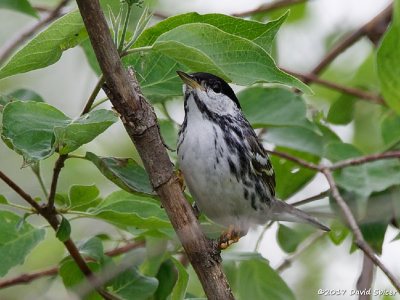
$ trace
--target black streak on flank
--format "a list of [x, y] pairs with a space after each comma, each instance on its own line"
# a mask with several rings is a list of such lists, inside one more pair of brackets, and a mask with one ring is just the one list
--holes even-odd
[[255, 193], [251, 193], [251, 205], [253, 209], [257, 211], [258, 209], [255, 202], [256, 198], [256, 197]]
[[249, 192], [245, 187], [244, 192], [244, 196], [245, 200], [250, 200], [248, 199], [249, 197]]

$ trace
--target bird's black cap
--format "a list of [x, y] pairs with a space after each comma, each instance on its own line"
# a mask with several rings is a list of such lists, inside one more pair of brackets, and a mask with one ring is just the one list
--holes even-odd
[[[202, 81], [205, 81], [207, 85], [213, 89], [214, 91], [222, 93], [230, 98], [238, 107], [239, 108], [241, 108], [239, 101], [234, 92], [227, 82], [226, 82], [221, 78], [215, 75], [209, 73], [201, 72], [196, 72], [198, 73], [187, 74], [188, 75], [192, 78], [198, 83], [201, 84]], [[181, 73], [182, 74], [186, 74], [186, 73], [179, 71], [176, 72], [182, 77]]]

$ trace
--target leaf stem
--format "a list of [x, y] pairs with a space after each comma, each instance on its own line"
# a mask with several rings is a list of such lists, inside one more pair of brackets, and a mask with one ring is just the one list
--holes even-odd
[[124, 47], [124, 42], [127, 29], [128, 23], [129, 23], [129, 19], [131, 11], [131, 7], [132, 5], [128, 3], [128, 8], [126, 16], [124, 22], [124, 26], [121, 37], [120, 42], [118, 46], [118, 53], [121, 53]]
[[92, 105], [91, 109], [93, 109], [102, 104], [105, 102], [107, 102], [109, 100], [108, 97], [106, 97], [102, 99]]
[[41, 175], [40, 166], [40, 162], [35, 163], [37, 164], [31, 165], [31, 168], [33, 172], [36, 176], [38, 180], [42, 190], [44, 194], [46, 199], [48, 199], [49, 195], [46, 187], [45, 186], [43, 179]]
[[152, 49], [152, 46], [146, 46], [142, 47], [139, 47], [131, 49], [128, 50], [121, 55], [121, 57], [123, 57], [130, 54], [141, 51], [148, 51]]

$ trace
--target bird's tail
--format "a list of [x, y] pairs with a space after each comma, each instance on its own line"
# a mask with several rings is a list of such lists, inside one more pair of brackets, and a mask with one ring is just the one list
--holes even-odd
[[321, 223], [315, 218], [311, 216], [303, 211], [279, 199], [275, 199], [275, 201], [272, 201], [270, 215], [270, 219], [277, 221], [285, 221], [303, 223], [309, 224], [321, 229], [325, 231], [330, 231], [330, 228], [326, 226]]

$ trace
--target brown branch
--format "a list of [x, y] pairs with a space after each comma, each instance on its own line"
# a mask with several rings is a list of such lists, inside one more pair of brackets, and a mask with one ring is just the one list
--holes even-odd
[[105, 18], [98, 1], [77, 0], [78, 5], [96, 56], [105, 78], [104, 89], [115, 108], [119, 113], [126, 129], [140, 155], [153, 187], [157, 193], [168, 216], [182, 244], [185, 251], [203, 286], [204, 291], [209, 299], [234, 299], [233, 295], [221, 266], [219, 252], [214, 241], [210, 241], [203, 233], [188, 201], [183, 194], [172, 164], [160, 137], [157, 119], [151, 106], [142, 94], [133, 71], [128, 74], [121, 64], [119, 55], [111, 37]]
[[[391, 19], [393, 8], [392, 3], [371, 20], [360, 28], [349, 35], [332, 49], [326, 55], [314, 69], [310, 73], [310, 75], [315, 75], [319, 74], [323, 70], [341, 53], [352, 45], [357, 41], [363, 36], [366, 35], [375, 41], [380, 38], [384, 31], [382, 28], [386, 28]], [[312, 76], [304, 81], [306, 84], [312, 82]], [[379, 32], [381, 33], [378, 38], [377, 33]]]
[[[370, 289], [372, 285], [374, 274], [374, 264], [365, 253], [363, 256], [363, 264], [361, 272], [356, 285], [357, 290], [361, 291], [365, 291]], [[369, 300], [371, 299], [370, 295], [361, 294], [358, 299], [361, 300]]]
[[362, 164], [373, 161], [382, 159], [399, 158], [400, 158], [400, 150], [396, 150], [398, 151], [393, 151], [375, 155], [363, 156], [364, 157], [353, 158], [338, 162], [329, 167], [330, 170], [334, 170], [350, 166]]
[[[56, 266], [42, 271], [31, 273], [27, 273], [19, 275], [13, 278], [8, 279], [0, 282], [0, 289], [19, 284], [26, 284], [34, 280], [38, 279], [42, 277], [55, 275], [59, 272], [60, 266]], [[143, 241], [137, 242], [129, 243], [121, 247], [110, 250], [105, 252], [105, 255], [112, 257], [128, 252], [136, 248], [144, 246], [145, 242]], [[92, 260], [91, 258], [86, 258], [86, 262]]]
[[361, 90], [350, 87], [343, 86], [330, 81], [325, 80], [320, 78], [316, 75], [312, 73], [308, 74], [304, 74], [298, 73], [280, 68], [284, 71], [298, 78], [305, 83], [313, 82], [338, 91], [351, 95], [355, 96], [361, 99], [367, 100], [371, 102], [383, 105], [387, 105], [386, 104], [385, 100], [379, 95], [374, 94]]
[[[8, 185], [18, 194], [33, 207], [34, 207], [39, 214], [47, 220], [47, 221], [56, 232], [60, 223], [57, 217], [57, 213], [53, 206], [51, 207], [47, 205], [42, 206], [37, 202], [28, 194], [14, 182], [9, 178], [2, 172], [0, 170], [0, 178]], [[74, 242], [69, 238], [64, 244], [71, 256], [77, 264], [80, 269], [90, 282], [93, 286], [97, 286], [98, 280], [97, 278], [90, 269], [83, 258], [80, 254]], [[111, 294], [101, 288], [96, 288], [96, 291], [106, 299], [115, 299], [115, 297]]]
[[332, 196], [336, 201], [341, 209], [347, 221], [349, 226], [353, 233], [355, 238], [355, 243], [371, 260], [374, 264], [380, 268], [389, 279], [398, 291], [400, 291], [400, 282], [386, 267], [380, 260], [377, 255], [374, 251], [365, 240], [355, 219], [355, 218], [350, 209], [340, 194], [332, 175], [331, 171], [327, 168], [322, 168], [321, 171], [325, 176], [330, 186]]
[[63, 7], [67, 4], [69, 0], [62, 0], [58, 6], [49, 12], [49, 14], [33, 26], [26, 29], [18, 35], [17, 35], [15, 39], [10, 41], [0, 52], [0, 66], [7, 58], [16, 48], [30, 37], [41, 28], [55, 19], [60, 16], [60, 13]]
[[36, 201], [28, 194], [21, 188], [8, 177], [1, 171], [0, 172], [0, 178], [10, 187], [19, 195], [33, 207], [38, 213], [40, 212], [42, 208], [37, 201]]
[[230, 14], [233, 16], [240, 17], [252, 15], [258, 13], [270, 11], [280, 8], [302, 3], [308, 1], [306, 0], [282, 0], [278, 1], [275, 1], [275, 2], [262, 5], [255, 9], [239, 13]]
[[62, 154], [64, 155], [60, 155], [55, 163], [53, 171], [52, 181], [48, 200], [47, 209], [52, 210], [54, 207], [54, 202], [56, 191], [59, 175], [64, 165], [65, 160], [68, 158], [68, 155]]
[[321, 167], [309, 162], [298, 158], [289, 154], [283, 152], [272, 150], [266, 150], [268, 153], [279, 156], [286, 159], [290, 160], [306, 168], [311, 169], [318, 171], [321, 171]]
[[8, 279], [1, 282], [0, 283], [0, 289], [19, 284], [25, 284], [29, 283], [34, 280], [37, 279], [47, 276], [51, 276], [57, 274], [59, 271], [60, 266], [58, 266], [45, 270], [33, 273], [28, 273], [19, 275], [13, 278]]

